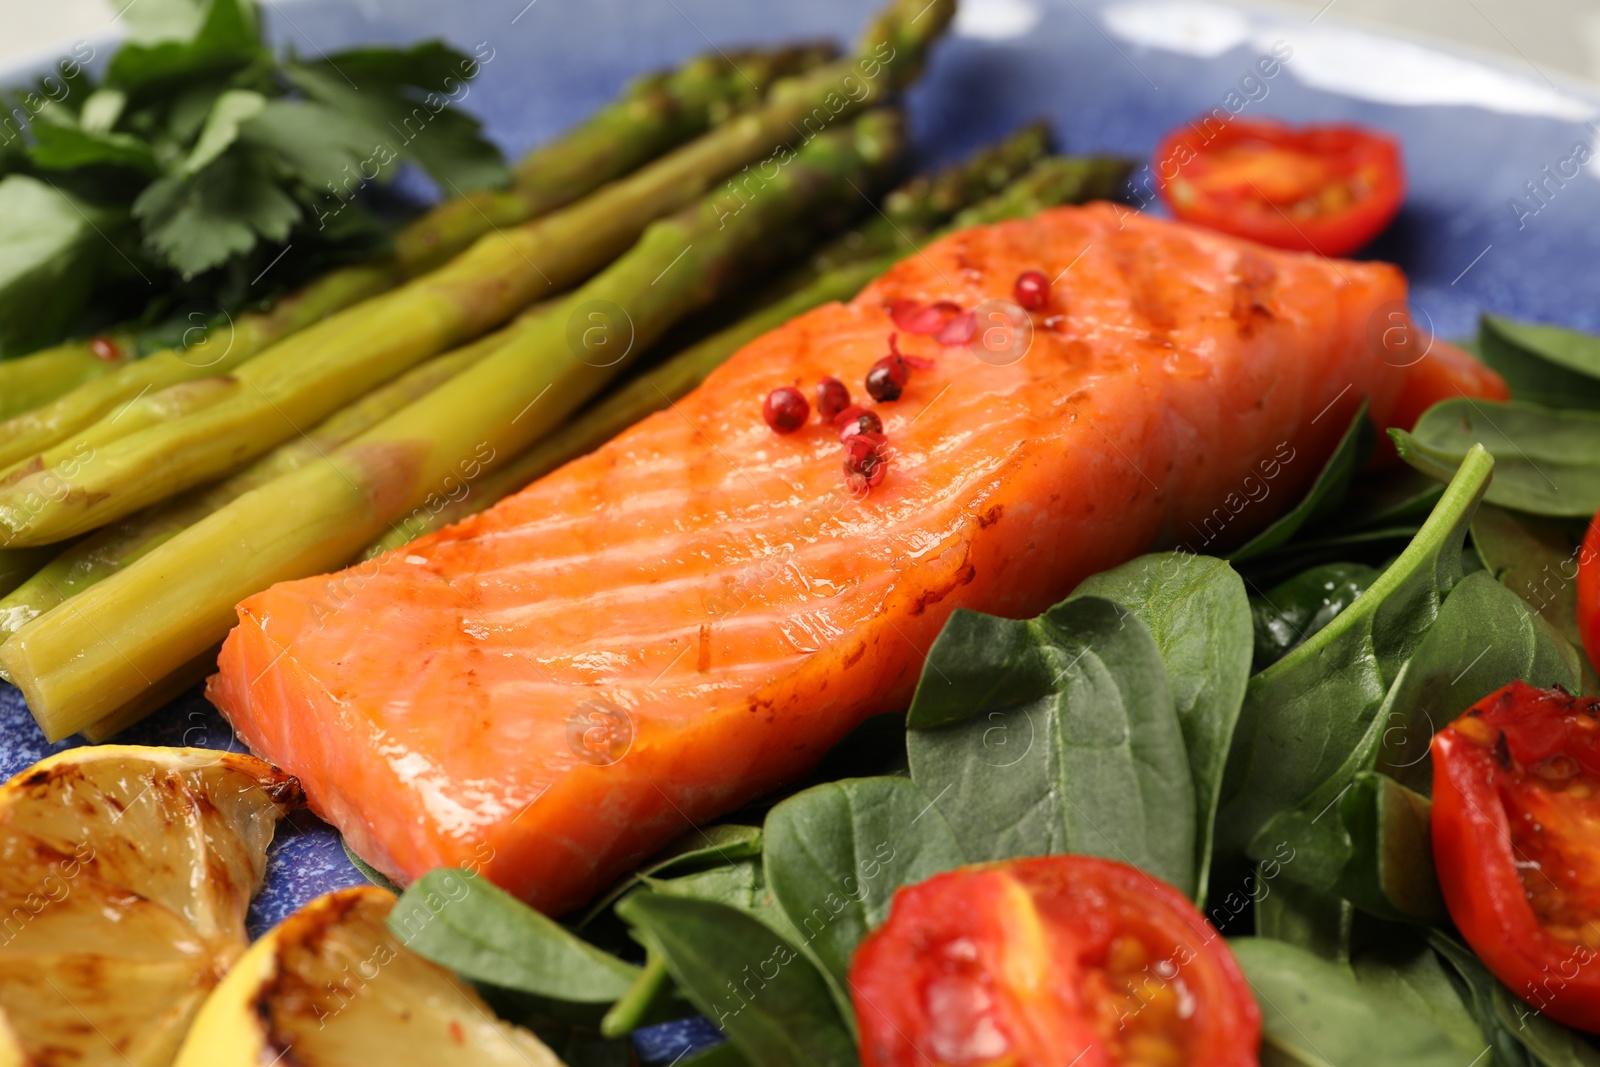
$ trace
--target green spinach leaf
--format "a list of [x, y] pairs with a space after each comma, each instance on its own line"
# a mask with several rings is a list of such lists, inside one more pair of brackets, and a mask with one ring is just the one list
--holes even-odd
[[1485, 570], [1466, 576], [1446, 599], [1436, 621], [1392, 687], [1362, 750], [1374, 759], [1374, 765], [1420, 793], [1431, 793], [1432, 772], [1428, 756], [1433, 735], [1485, 696], [1517, 679], [1543, 688], [1558, 684], [1573, 690], [1579, 683], [1578, 654], [1553, 628]]
[[738, 860], [761, 855], [763, 835], [758, 827], [734, 824], [715, 824], [689, 831], [653, 859], [628, 876], [593, 903], [577, 925], [583, 928], [607, 910], [629, 890], [651, 877], [661, 879], [706, 868], [726, 865]]
[[1316, 1067], [1465, 1067], [1460, 1052], [1450, 1035], [1426, 1017], [1362, 985], [1349, 970], [1290, 944], [1250, 937], [1230, 943], [1259, 1003], [1263, 1014], [1263, 1064]]
[[1492, 975], [1472, 951], [1451, 936], [1438, 929], [1427, 932], [1427, 939], [1443, 961], [1457, 973], [1467, 991], [1467, 999], [1481, 1028], [1494, 1046], [1497, 1062], [1510, 1067], [1600, 1067], [1600, 1054], [1590, 1042], [1574, 1031], [1550, 1020], [1516, 997]]
[[347, 859], [352, 865], [368, 882], [381, 888], [386, 889], [398, 896], [404, 891], [387, 877], [367, 863], [353, 851], [345, 840], [341, 837], [341, 846]]
[[676, 1067], [746, 1067], [751, 1062], [743, 1056], [732, 1042], [725, 1041], [701, 1050], [679, 1061]]
[[1491, 1046], [1456, 978], [1425, 940], [1423, 935], [1411, 928], [1387, 923], [1369, 923], [1359, 936], [1350, 963], [1357, 982], [1365, 991], [1418, 1017], [1427, 1019], [1444, 1032], [1458, 1051], [1463, 1067], [1476, 1061], [1481, 1065], [1491, 1062], [1485, 1055]]
[[1390, 430], [1402, 458], [1420, 471], [1447, 482], [1470, 448], [1482, 444], [1496, 460], [1495, 478], [1486, 497], [1490, 503], [1532, 514], [1588, 518], [1600, 509], [1600, 413], [1546, 408], [1523, 402], [1496, 403], [1460, 397], [1435, 404], [1419, 420], [1411, 433]]
[[1219, 847], [1235, 854], [1243, 850], [1275, 815], [1297, 808], [1349, 758], [1366, 735], [1391, 684], [1433, 622], [1442, 600], [1461, 578], [1461, 557], [1469, 522], [1489, 480], [1495, 462], [1479, 447], [1465, 459], [1457, 476], [1417, 536], [1362, 596], [1308, 641], [1251, 680], [1229, 762], [1219, 825]]
[[1406, 466], [1395, 465], [1381, 470], [1362, 470], [1360, 478], [1356, 479], [1338, 515], [1330, 518], [1329, 527], [1333, 531], [1350, 532], [1410, 524], [1418, 527], [1432, 510], [1445, 487], [1429, 476]]
[[848, 780], [816, 786], [778, 803], [766, 818], [764, 863], [767, 884], [790, 920], [842, 991], [849, 988], [848, 973], [852, 955], [864, 935], [887, 918], [894, 890], [961, 865], [965, 859], [941, 814], [909, 779], [884, 777]]
[[579, 1004], [610, 1004], [627, 993], [639, 975], [639, 969], [583, 941], [572, 932], [468, 870], [435, 869], [413, 883], [397, 903], [388, 920], [389, 929], [414, 951], [473, 980], [557, 1001]]
[[1472, 524], [1472, 541], [1486, 569], [1509, 588], [1576, 647], [1581, 647], [1581, 635], [1577, 627], [1575, 587], [1579, 541], [1568, 524], [1547, 518], [1518, 514], [1487, 504], [1480, 508]]
[[[1332, 894], [1287, 879], [1267, 880], [1263, 872], [1259, 886], [1260, 899], [1256, 902], [1255, 923], [1258, 936], [1290, 944], [1331, 962], [1348, 965], [1355, 913], [1350, 903]], [[1263, 863], [1257, 869], [1264, 872], [1268, 863]]]
[[1288, 543], [1306, 524], [1327, 518], [1338, 508], [1350, 488], [1354, 476], [1375, 444], [1375, 431], [1367, 412], [1367, 403], [1364, 398], [1345, 434], [1303, 499], [1292, 509], [1228, 557], [1230, 561], [1240, 562], [1261, 556]]
[[[1432, 787], [1427, 755], [1433, 734], [1487, 694], [1518, 678], [1540, 685], [1576, 684], [1576, 653], [1487, 572], [1479, 571], [1462, 579], [1448, 595], [1424, 638], [1397, 676], [1379, 710], [1344, 763], [1297, 808], [1274, 817], [1251, 844], [1251, 853], [1264, 856], [1287, 841], [1297, 852], [1297, 862], [1287, 871], [1290, 879], [1347, 898], [1364, 911], [1388, 919], [1433, 920], [1445, 916], [1433, 872], [1425, 793]], [[1370, 774], [1374, 766], [1388, 774]]]
[[1241, 577], [1223, 560], [1184, 553], [1150, 554], [1085, 580], [1068, 599], [1092, 595], [1118, 603], [1144, 623], [1157, 645], [1172, 693], [1195, 788], [1197, 902], [1203, 904], [1210, 865], [1213, 826], [1221, 791], [1223, 771], [1251, 669], [1251, 610]]
[[1403, 787], [1384, 775], [1366, 771], [1355, 773], [1331, 801], [1315, 812], [1309, 806], [1276, 817], [1252, 843], [1252, 853], [1267, 854], [1288, 844], [1294, 851], [1298, 862], [1287, 868], [1287, 878], [1306, 887], [1348, 901], [1366, 913], [1390, 920], [1435, 921], [1446, 917], [1432, 861], [1427, 798]]
[[646, 963], [632, 986], [607, 1010], [600, 1023], [600, 1034], [606, 1038], [624, 1038], [640, 1027], [680, 1019], [692, 1014], [694, 1009], [678, 993], [671, 980], [664, 956], [648, 949]]
[[649, 946], [664, 957], [671, 975], [685, 995], [722, 1030], [750, 1061], [769, 1067], [852, 1067], [856, 1062], [855, 1044], [821, 973], [799, 949], [764, 924], [740, 910], [710, 901], [639, 891], [619, 902], [617, 912], [641, 933]]
[[1480, 353], [1485, 362], [1503, 376], [1517, 399], [1563, 408], [1600, 408], [1600, 338], [1551, 325], [1525, 323], [1485, 314], [1480, 323]]
[[793, 925], [767, 884], [762, 859], [757, 857], [739, 859], [671, 878], [646, 877], [639, 879], [644, 887], [660, 895], [707, 901], [734, 908], [752, 916], [797, 945], [803, 945], [805, 939]]
[[1258, 672], [1272, 665], [1322, 629], [1369, 588], [1380, 574], [1375, 568], [1355, 563], [1331, 563], [1312, 568], [1250, 599], [1253, 627], [1253, 669]]
[[1057, 605], [1035, 620], [1011, 621], [958, 609], [931, 649], [908, 716], [908, 751], [913, 780], [944, 814], [964, 852], [972, 860], [1077, 852], [1121, 860], [1170, 882], [1192, 897], [1196, 892], [1195, 795], [1183, 737], [1158, 647], [1143, 623], [1128, 611], [1098, 597], [1083, 597]]

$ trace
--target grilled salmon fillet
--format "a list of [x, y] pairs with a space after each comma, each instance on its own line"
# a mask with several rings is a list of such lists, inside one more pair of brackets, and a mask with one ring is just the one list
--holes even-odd
[[[1372, 320], [1406, 298], [1406, 280], [1394, 267], [1285, 253], [1101, 204], [955, 233], [897, 265], [849, 304], [820, 307], [746, 346], [689, 396], [484, 513], [342, 574], [282, 583], [244, 602], [208, 692], [254, 751], [298, 776], [314, 805], [372, 865], [404, 883], [439, 865], [471, 867], [550, 914], [575, 907], [674, 837], [798, 776], [865, 716], [906, 705], [929, 646], [956, 606], [1021, 618], [1042, 611], [1086, 577], [1156, 545], [1234, 543], [1273, 519], [1313, 480], [1364, 396], [1382, 420], [1408, 377], [1369, 343]], [[901, 398], [877, 405], [891, 453], [884, 481], [858, 496], [846, 484], [837, 434], [815, 416], [801, 431], [779, 436], [763, 422], [762, 401], [774, 387], [840, 377], [862, 403], [864, 375], [889, 350], [895, 301], [949, 301], [980, 312], [979, 343], [992, 322], [984, 301], [1010, 300], [1018, 273], [1032, 268], [1054, 279], [1048, 306], [1033, 313], [1032, 347], [1014, 363], [900, 331], [897, 345], [915, 364]]]

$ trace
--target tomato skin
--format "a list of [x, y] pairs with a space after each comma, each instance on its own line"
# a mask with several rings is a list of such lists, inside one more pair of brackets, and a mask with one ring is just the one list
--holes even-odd
[[1579, 552], [1576, 591], [1578, 623], [1583, 644], [1591, 664], [1600, 670], [1600, 513], [1596, 514], [1589, 527]]
[[1382, 133], [1352, 125], [1318, 125], [1295, 128], [1272, 120], [1233, 119], [1219, 128], [1214, 119], [1203, 118], [1173, 131], [1159, 145], [1153, 162], [1161, 196], [1178, 219], [1279, 248], [1339, 257], [1357, 251], [1383, 231], [1399, 212], [1406, 191], [1399, 143]]
[[[1434, 857], [1447, 907], [1462, 936], [1501, 982], [1539, 1012], [1575, 1028], [1600, 1033], [1600, 940], [1558, 938], [1535, 911], [1536, 896], [1517, 864], [1534, 865], [1530, 875], [1560, 889], [1560, 897], [1582, 913], [1600, 921], [1600, 841], [1559, 831], [1594, 814], [1590, 811], [1569, 822], [1572, 807], [1588, 804], [1590, 778], [1600, 782], [1600, 702], [1515, 682], [1485, 698], [1435, 736], [1432, 744], [1433, 794], [1431, 820]], [[1564, 780], [1584, 782], [1583, 800], [1552, 800], [1539, 771], [1553, 760], [1571, 761], [1561, 769]], [[1514, 823], [1532, 826], [1532, 834], [1549, 834], [1559, 865], [1528, 858], [1529, 839], [1514, 840]], [[1531, 820], [1528, 801], [1533, 798], [1557, 819]]]
[[851, 966], [852, 996], [860, 1023], [862, 1067], [1111, 1067], [1124, 1061], [1177, 1062], [1207, 1067], [1257, 1067], [1261, 1013], [1226, 943], [1182, 893], [1130, 866], [1091, 857], [1063, 854], [962, 868], [897, 891], [888, 921], [862, 941]]

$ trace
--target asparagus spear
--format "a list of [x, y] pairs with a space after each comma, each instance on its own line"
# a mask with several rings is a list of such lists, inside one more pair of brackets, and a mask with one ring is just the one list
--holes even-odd
[[196, 343], [189, 348], [159, 351], [90, 381], [42, 407], [0, 423], [0, 467], [10, 467], [53, 446], [71, 440], [72, 436], [109, 414], [135, 396], [206, 376], [229, 373], [279, 338], [309, 326], [333, 312], [381, 291], [393, 280], [386, 267], [366, 266], [340, 268], [295, 295], [278, 302], [269, 312], [243, 315], [219, 329], [196, 323]]
[[601, 184], [615, 180], [740, 111], [759, 103], [761, 95], [778, 79], [805, 72], [833, 58], [837, 49], [826, 43], [807, 43], [790, 47], [701, 56], [671, 73], [650, 75], [635, 81], [621, 98], [550, 144], [533, 150], [517, 164], [511, 188], [471, 193], [441, 205], [396, 237], [395, 253], [408, 277], [437, 266], [493, 228], [516, 225], [577, 200]]
[[644, 350], [678, 319], [710, 301], [747, 271], [774, 231], [808, 218], [829, 202], [851, 198], [898, 154], [902, 134], [894, 113], [872, 112], [850, 125], [836, 124], [798, 151], [734, 214], [719, 193], [652, 225], [630, 251], [479, 363], [318, 462], [307, 465], [235, 500], [115, 575], [25, 627], [0, 646], [0, 662], [23, 692], [47, 736], [58, 738], [82, 729], [119, 708], [222, 638], [234, 621], [234, 604], [277, 581], [315, 573], [347, 562], [393, 521], [481, 475], [558, 424], [621, 368], [611, 353], [631, 335], [631, 350]]
[[508, 327], [464, 347], [432, 359], [345, 408], [305, 434], [286, 443], [223, 482], [190, 491], [106, 527], [66, 548], [0, 599], [0, 641], [59, 604], [129, 565], [200, 519], [245, 493], [316, 459], [363, 432], [489, 354], [505, 341], [514, 327]]
[[[413, 516], [370, 546], [362, 556], [368, 560], [483, 510], [567, 462], [593, 450], [628, 427], [691, 391], [716, 367], [751, 340], [810, 309], [833, 300], [847, 300], [896, 261], [894, 253], [861, 262], [845, 262], [851, 252], [911, 252], [927, 238], [927, 228], [950, 217], [966, 201], [938, 190], [951, 190], [960, 165], [932, 180], [917, 178], [889, 196], [901, 200], [895, 209], [906, 226], [878, 233], [884, 240], [835, 241], [828, 246], [834, 265], [813, 282], [689, 348], [623, 386], [505, 466], [474, 483], [463, 498], [433, 514]], [[1135, 165], [1132, 161], [1108, 157], [1042, 159], [1008, 187], [962, 212], [952, 229], [1025, 216], [1049, 207], [1114, 196]], [[1022, 146], [1014, 140], [976, 158], [966, 166], [983, 165], [1005, 148]], [[961, 186], [969, 190], [981, 187], [974, 181]], [[941, 198], [932, 204], [917, 197]]]
[[872, 213], [861, 226], [827, 243], [812, 256], [807, 268], [786, 278], [784, 283], [795, 290], [836, 268], [870, 258], [908, 254], [934, 228], [950, 220], [960, 210], [998, 194], [1049, 152], [1050, 136], [1047, 124], [1038, 121], [1024, 127], [1012, 136], [934, 174], [916, 176], [886, 196], [881, 211]]
[[[776, 79], [814, 67], [828, 56], [827, 47], [812, 44], [761, 52], [697, 58], [679, 70], [635, 84], [618, 102], [521, 160], [512, 189], [446, 201], [403, 229], [396, 237], [394, 254], [363, 264], [335, 269], [269, 309], [211, 323], [196, 320], [188, 347], [158, 352], [131, 366], [96, 371], [92, 341], [73, 342], [34, 356], [26, 372], [0, 363], [0, 419], [55, 401], [24, 419], [0, 425], [0, 469], [60, 442], [134, 395], [211, 373], [225, 373], [277, 341], [333, 313], [371, 297], [456, 255], [494, 227], [518, 224], [573, 201], [752, 103]], [[7, 387], [26, 376], [36, 383], [26, 395]]]
[[1134, 161], [1122, 157], [1104, 156], [1076, 157], [1048, 157], [1033, 166], [1028, 172], [997, 195], [956, 214], [952, 229], [1032, 215], [1054, 206], [1117, 198], [1124, 193], [1125, 184], [1135, 165]]
[[726, 224], [762, 199], [756, 190], [781, 178], [791, 138], [835, 127], [849, 114], [898, 88], [919, 68], [927, 46], [951, 17], [955, 0], [895, 0], [864, 37], [857, 55], [776, 85], [770, 102], [562, 211], [482, 240], [443, 268], [317, 324], [236, 371], [247, 387], [238, 398], [187, 418], [124, 437], [115, 450], [66, 481], [73, 491], [33, 509], [23, 502], [39, 498], [38, 485], [63, 481], [61, 473], [48, 466], [0, 490], [0, 531], [12, 546], [48, 543], [106, 524], [181, 490], [227, 473], [333, 409], [428, 356], [484, 332], [538, 297], [582, 278], [627, 248], [651, 220], [693, 201], [723, 175], [758, 160], [714, 199]]
[[42, 405], [87, 382], [111, 372], [131, 359], [134, 337], [128, 330], [117, 330], [87, 340], [71, 342], [0, 363], [0, 420], [8, 419]]
[[0, 549], [0, 592], [8, 593], [18, 587], [43, 566], [58, 550], [58, 546], [43, 546], [34, 548], [20, 549]]
[[128, 703], [82, 731], [84, 738], [92, 744], [103, 744], [122, 731], [168, 704], [215, 672], [220, 645], [196, 657], [143, 692]]

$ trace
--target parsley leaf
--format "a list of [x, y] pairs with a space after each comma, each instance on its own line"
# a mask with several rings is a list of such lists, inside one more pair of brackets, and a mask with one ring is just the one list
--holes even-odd
[[[434, 41], [397, 54], [394, 61], [381, 61], [368, 50], [337, 54], [320, 63], [286, 65], [285, 76], [308, 96], [366, 125], [375, 143], [395, 156], [414, 162], [448, 193], [504, 185], [510, 175], [497, 149], [483, 138], [479, 121], [448, 106], [467, 96], [466, 74], [477, 72], [477, 63]], [[421, 64], [416, 71], [408, 65], [413, 62]]]
[[144, 224], [146, 244], [163, 255], [186, 279], [226, 263], [231, 257], [251, 252], [260, 236], [279, 243], [287, 238], [292, 226], [302, 218], [302, 208], [273, 182], [269, 169], [243, 152], [230, 152], [191, 177], [173, 173], [152, 183], [135, 202], [133, 212]]
[[[192, 80], [210, 73], [224, 73], [264, 56], [254, 6], [247, 0], [206, 0], [198, 9], [197, 27], [191, 35], [182, 33], [183, 26], [174, 17], [166, 28], [181, 35], [174, 38], [159, 39], [151, 43], [129, 42], [118, 51], [108, 67], [105, 85], [127, 91], [130, 96], [146, 95], [166, 85]], [[175, 15], [178, 7], [171, 2], [160, 5], [163, 18]]]
[[400, 163], [417, 164], [447, 191], [504, 183], [509, 172], [475, 120], [451, 108], [466, 98], [480, 62], [435, 40], [404, 48], [361, 47], [309, 62], [277, 58], [261, 38], [256, 0], [139, 0], [124, 11], [128, 37], [96, 80], [84, 68], [94, 54], [75, 52], [35, 86], [0, 93], [0, 175], [21, 179], [7, 187], [0, 226], [0, 359], [129, 315], [154, 323], [184, 307], [229, 311], [301, 285], [322, 269], [379, 253], [389, 241], [384, 198], [363, 194], [393, 178]]
[[35, 178], [13, 174], [0, 181], [0, 355], [19, 354], [50, 341], [72, 325], [83, 310], [101, 252], [106, 246], [95, 226], [114, 222], [110, 217]]
[[327, 184], [374, 177], [395, 158], [392, 154], [378, 152], [370, 127], [325, 105], [313, 101], [275, 100], [240, 126], [240, 138], [273, 154], [286, 173], [320, 194], [328, 192]]

